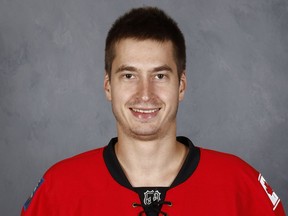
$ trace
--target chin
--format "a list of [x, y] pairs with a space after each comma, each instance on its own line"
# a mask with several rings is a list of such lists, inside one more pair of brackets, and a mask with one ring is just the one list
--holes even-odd
[[138, 135], [134, 134], [132, 135], [134, 139], [142, 141], [152, 141], [157, 139], [158, 138], [160, 137], [157, 135]]
[[131, 130], [130, 132], [130, 136], [131, 136], [135, 139], [141, 140], [144, 141], [151, 141], [157, 139], [161, 137], [161, 134], [159, 130], [149, 131], [142, 131], [144, 130], [139, 131]]

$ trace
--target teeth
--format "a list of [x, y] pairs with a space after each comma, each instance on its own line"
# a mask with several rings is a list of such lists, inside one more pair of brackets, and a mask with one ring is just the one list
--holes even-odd
[[150, 114], [148, 113], [153, 113], [159, 110], [160, 109], [152, 109], [148, 110], [136, 109], [131, 109], [135, 112], [143, 113]]

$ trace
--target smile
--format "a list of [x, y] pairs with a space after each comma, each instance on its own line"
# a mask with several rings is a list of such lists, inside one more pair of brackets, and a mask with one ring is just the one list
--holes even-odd
[[160, 108], [150, 109], [141, 109], [131, 108], [132, 111], [135, 112], [139, 113], [148, 114], [154, 113], [160, 110]]

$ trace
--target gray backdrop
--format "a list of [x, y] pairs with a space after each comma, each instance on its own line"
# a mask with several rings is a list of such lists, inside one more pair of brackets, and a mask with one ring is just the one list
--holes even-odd
[[147, 5], [160, 6], [176, 19], [186, 36], [188, 64], [187, 74], [189, 87], [186, 96], [179, 109], [178, 134], [189, 136], [196, 145], [236, 154], [251, 164], [262, 173], [281, 198], [287, 211], [288, 193], [288, 175], [287, 171], [288, 157], [288, 84], [288, 4], [286, 0], [202, 0], [148, 1], [134, 0], [127, 1], [83, 0], [0, 0], [0, 175], [0, 197], [1, 215], [18, 215], [23, 204], [46, 169], [56, 162], [72, 155], [107, 144], [110, 138], [116, 135], [113, 117], [110, 110], [110, 105], [105, 99], [102, 88], [104, 69], [104, 43], [107, 32], [115, 18], [132, 7]]

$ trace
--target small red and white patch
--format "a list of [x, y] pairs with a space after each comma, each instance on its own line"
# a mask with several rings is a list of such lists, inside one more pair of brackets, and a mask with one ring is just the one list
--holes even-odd
[[262, 186], [270, 200], [273, 206], [273, 210], [275, 210], [280, 201], [279, 197], [277, 195], [269, 185], [261, 174], [259, 174], [258, 179], [258, 180]]

